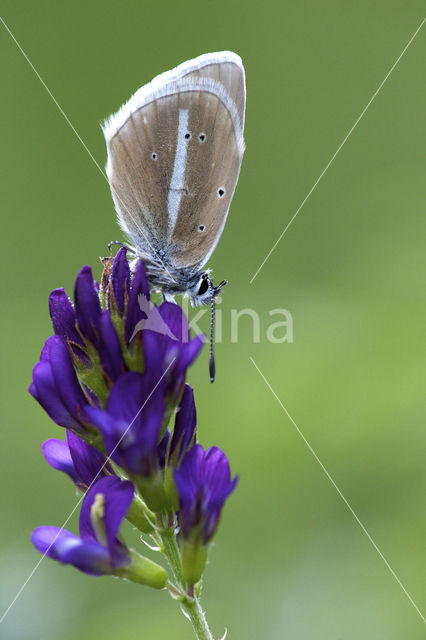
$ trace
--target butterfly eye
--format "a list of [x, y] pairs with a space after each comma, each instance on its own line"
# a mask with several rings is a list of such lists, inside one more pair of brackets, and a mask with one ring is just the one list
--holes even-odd
[[220, 187], [217, 192], [218, 193], [218, 197], [221, 198], [225, 195], [225, 191], [224, 187]]
[[200, 285], [198, 292], [198, 295], [202, 295], [206, 293], [208, 289], [208, 282], [206, 278], [203, 278]]
[[202, 143], [206, 140], [206, 135], [204, 133], [200, 133], [198, 137], [199, 138], [199, 142]]
[[156, 153], [154, 151], [151, 155], [151, 156], [153, 160], [157, 160], [158, 157]]
[[191, 138], [192, 137], [190, 132], [187, 132], [184, 137], [185, 137], [186, 140], [190, 140]]
[[202, 224], [198, 226], [198, 229], [200, 233], [205, 232], [206, 228], [205, 225]]

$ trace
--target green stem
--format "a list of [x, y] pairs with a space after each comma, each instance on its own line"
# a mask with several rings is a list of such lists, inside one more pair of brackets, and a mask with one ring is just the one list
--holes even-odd
[[175, 533], [173, 526], [169, 528], [160, 529], [159, 533], [161, 540], [161, 547], [162, 552], [166, 557], [171, 568], [173, 576], [177, 587], [183, 589], [184, 587], [184, 579], [183, 577], [181, 560]]
[[181, 605], [183, 611], [191, 621], [197, 640], [214, 640], [213, 636], [208, 626], [205, 615], [197, 598], [191, 599], [186, 598]]
[[213, 636], [208, 626], [205, 616], [198, 599], [196, 596], [189, 596], [186, 592], [186, 584], [183, 576], [181, 558], [175, 534], [174, 526], [157, 529], [158, 535], [161, 541], [160, 549], [167, 559], [171, 569], [177, 588], [177, 593], [173, 589], [172, 596], [179, 601], [183, 612], [190, 621], [193, 627], [197, 640], [214, 640]]

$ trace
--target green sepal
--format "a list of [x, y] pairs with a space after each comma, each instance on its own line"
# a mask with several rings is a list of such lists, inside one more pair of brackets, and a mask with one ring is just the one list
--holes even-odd
[[145, 505], [139, 496], [135, 495], [132, 503], [126, 516], [126, 519], [140, 531], [146, 534], [150, 534], [154, 532], [155, 528], [154, 526], [156, 521], [154, 513]]
[[131, 561], [130, 565], [126, 568], [121, 570], [119, 574], [120, 576], [137, 583], [146, 585], [156, 589], [163, 589], [167, 583], [168, 577], [166, 570], [156, 563], [133, 550], [129, 550]]
[[77, 376], [80, 384], [85, 385], [97, 395], [101, 402], [103, 408], [105, 408], [109, 392], [109, 390], [103, 375], [102, 374], [102, 369], [99, 355], [95, 348], [86, 341], [86, 354], [91, 360], [92, 366], [88, 367], [84, 366], [77, 356], [70, 350]]
[[179, 507], [179, 500], [177, 492], [175, 486], [173, 474], [173, 468], [169, 465], [165, 468], [164, 475], [164, 488], [166, 496], [167, 504], [168, 511], [174, 513], [178, 511]]
[[159, 438], [160, 442], [164, 436], [171, 421], [178, 408], [184, 391], [184, 387], [183, 387], [178, 397], [173, 400], [172, 396], [169, 393], [166, 398], [164, 415], [160, 431]]
[[206, 545], [202, 545], [200, 539], [195, 540], [183, 540], [181, 549], [182, 565], [184, 579], [188, 584], [193, 585], [199, 582], [203, 574], [207, 562], [208, 548]]
[[153, 473], [150, 477], [136, 476], [131, 478], [149, 509], [158, 514], [164, 510], [166, 503], [166, 496], [164, 488], [164, 481], [162, 473]]
[[123, 356], [126, 364], [129, 370], [138, 372], [143, 374], [144, 368], [144, 364], [142, 344], [142, 333], [138, 332], [129, 345], [125, 344], [123, 350]]

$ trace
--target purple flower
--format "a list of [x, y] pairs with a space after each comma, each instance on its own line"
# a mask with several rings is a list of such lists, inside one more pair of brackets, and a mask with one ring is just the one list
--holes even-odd
[[98, 285], [94, 282], [91, 268], [85, 265], [79, 272], [75, 282], [74, 293], [76, 322], [79, 330], [86, 340], [95, 345], [98, 343], [99, 327], [99, 323], [101, 312], [101, 307], [99, 298]]
[[43, 554], [65, 564], [71, 564], [85, 573], [96, 576], [111, 574], [160, 589], [164, 587], [167, 580], [167, 573], [159, 565], [129, 549], [118, 537], [120, 526], [129, 509], [133, 499], [134, 489], [131, 482], [121, 480], [114, 475], [98, 480], [87, 492], [82, 503], [80, 518], [80, 537], [59, 527], [45, 526], [36, 528], [31, 537], [34, 546]]
[[[112, 266], [108, 284], [109, 288], [108, 303], [109, 310], [112, 314], [116, 310], [121, 317], [124, 315], [129, 296], [130, 284], [130, 270], [126, 255], [126, 250], [123, 246], [117, 253]], [[149, 291], [147, 285], [145, 291], [149, 300]]]
[[149, 477], [159, 469], [159, 454], [158, 447], [160, 439], [160, 432], [163, 421], [165, 408], [164, 385], [160, 380], [155, 380], [150, 373], [129, 372], [122, 375], [110, 391], [106, 411], [99, 409], [91, 408], [87, 411], [92, 423], [98, 427], [102, 434], [107, 452], [115, 462], [128, 471], [130, 475], [138, 474], [142, 476]]
[[112, 476], [103, 478], [96, 482], [86, 494], [82, 504], [80, 518], [80, 537], [58, 527], [45, 526], [36, 528], [31, 538], [35, 547], [42, 553], [65, 564], [72, 564], [80, 570], [92, 575], [113, 574], [118, 569], [127, 567], [130, 563], [130, 555], [126, 547], [118, 540], [117, 535], [121, 524], [132, 502], [134, 490], [131, 482], [121, 480]]
[[[147, 318], [147, 314], [149, 307], [150, 295], [148, 282], [143, 262], [140, 259], [132, 276], [127, 307], [127, 311], [125, 321], [125, 340], [128, 345], [135, 334], [135, 331], [140, 322]], [[115, 258], [119, 255], [120, 251]]]
[[43, 454], [47, 462], [54, 468], [66, 473], [80, 490], [86, 491], [91, 485], [99, 479], [110, 475], [114, 475], [114, 471], [104, 454], [91, 445], [87, 443], [77, 436], [72, 431], [67, 430], [66, 437], [66, 441], [55, 439], [49, 439], [43, 443], [42, 448]]
[[64, 289], [54, 289], [49, 296], [49, 310], [55, 335], [66, 338], [74, 345], [79, 345], [83, 347], [84, 343], [81, 336], [78, 332], [76, 326], [76, 316], [74, 307], [71, 301], [67, 295]]
[[194, 399], [194, 393], [192, 388], [186, 383], [184, 390], [178, 409], [175, 420], [173, 434], [170, 446], [169, 457], [169, 461], [175, 466], [179, 466], [186, 452], [194, 443], [196, 439], [196, 409]]
[[84, 393], [77, 377], [68, 347], [64, 338], [57, 336], [52, 336], [46, 342], [42, 352], [40, 362], [36, 364], [33, 370], [33, 380], [29, 388], [30, 393], [40, 404], [52, 419], [59, 425], [73, 430], [78, 433], [87, 434], [90, 427], [85, 417], [85, 411], [89, 404], [88, 398]]
[[176, 404], [183, 390], [187, 369], [194, 361], [198, 355], [203, 345], [203, 338], [200, 334], [191, 340], [189, 326], [186, 316], [178, 305], [165, 301], [159, 308], [153, 306], [142, 334], [144, 361], [149, 364], [150, 370], [159, 377], [163, 376], [167, 385], [167, 394], [172, 404]]
[[169, 514], [175, 513], [179, 507], [179, 502], [173, 476], [174, 468], [179, 466], [185, 454], [193, 445], [196, 439], [196, 413], [193, 390], [190, 386], [186, 384], [177, 410], [173, 428], [171, 432], [168, 428], [166, 433], [158, 448], [160, 464], [164, 471], [164, 489], [166, 496], [166, 508]]
[[235, 488], [238, 481], [238, 476], [231, 480], [231, 475], [229, 463], [224, 453], [216, 447], [212, 447], [205, 451], [201, 445], [195, 444], [185, 455], [179, 468], [174, 471], [174, 478], [179, 498], [180, 507], [178, 516], [182, 537], [186, 539], [192, 538], [206, 545], [212, 538], [217, 528], [223, 506], [227, 498]]
[[113, 382], [117, 380], [121, 374], [127, 371], [119, 338], [111, 317], [108, 311], [106, 310], [101, 312], [99, 319], [99, 323], [98, 328], [99, 332], [98, 351], [102, 368], [102, 375], [107, 380], [108, 386], [112, 386]]
[[196, 444], [185, 454], [179, 468], [174, 470], [174, 480], [179, 500], [178, 522], [180, 527], [179, 541], [180, 543], [183, 574], [188, 586], [196, 584], [200, 580], [205, 568], [207, 560], [208, 545], [217, 529], [222, 509], [226, 499], [233, 492], [238, 480], [236, 476], [232, 481], [229, 464], [225, 454], [216, 447], [212, 447], [205, 451], [201, 445]]

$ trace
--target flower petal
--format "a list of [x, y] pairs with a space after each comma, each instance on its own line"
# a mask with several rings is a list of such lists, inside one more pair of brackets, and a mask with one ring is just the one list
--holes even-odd
[[50, 363], [58, 394], [62, 400], [65, 406], [76, 419], [88, 404], [88, 403], [78, 380], [66, 341], [58, 336], [53, 336], [50, 348]]
[[[150, 368], [158, 377], [163, 376], [168, 386], [168, 394], [172, 403], [177, 402], [182, 392], [188, 366], [193, 362], [199, 353], [204, 343], [203, 336], [196, 336], [193, 340], [189, 340], [189, 329], [187, 320], [179, 305], [164, 302], [159, 308], [153, 309], [147, 322], [147, 326], [142, 333], [142, 339], [144, 360], [149, 363]], [[155, 311], [159, 317], [153, 330], [153, 324], [150, 320]]]
[[143, 261], [139, 260], [131, 280], [131, 285], [129, 295], [126, 320], [125, 335], [127, 344], [133, 336], [135, 329], [139, 322], [147, 317], [146, 311], [149, 307], [150, 294], [149, 290], [149, 286]]
[[76, 315], [73, 304], [67, 295], [64, 289], [60, 288], [61, 289], [54, 289], [49, 296], [49, 310], [55, 334], [69, 339], [70, 340], [79, 344], [83, 344], [82, 340], [75, 327], [76, 319]]
[[76, 315], [78, 325], [83, 335], [95, 345], [97, 341], [97, 334], [99, 317], [101, 312], [101, 308], [97, 288], [93, 279], [92, 271], [89, 266], [84, 266], [78, 273], [75, 283], [74, 295]]
[[107, 548], [95, 542], [85, 542], [81, 541], [80, 545], [70, 548], [62, 554], [61, 561], [65, 564], [71, 564], [80, 570], [87, 574], [97, 576], [113, 573], [110, 556]]
[[186, 345], [178, 362], [179, 368], [180, 370], [184, 369], [186, 370], [195, 360], [199, 354], [204, 344], [205, 340], [203, 335], [197, 335]]
[[78, 479], [78, 483], [88, 487], [99, 478], [103, 477], [110, 474], [115, 475], [111, 465], [107, 460], [106, 456], [97, 449], [83, 440], [68, 429], [67, 434], [67, 442], [70, 454]]
[[95, 542], [85, 542], [75, 535], [68, 531], [58, 527], [48, 526], [42, 526], [34, 530], [31, 536], [32, 544], [43, 554], [64, 564], [72, 564], [77, 568], [91, 575], [97, 575], [108, 574], [112, 572], [112, 568], [109, 555], [107, 548]]
[[82, 428], [79, 422], [69, 412], [57, 390], [56, 383], [52, 372], [51, 363], [45, 360], [36, 364], [33, 370], [33, 381], [29, 388], [30, 393], [39, 403], [47, 413], [51, 419], [59, 425], [64, 427], [71, 428], [80, 432]]
[[92, 408], [87, 410], [88, 417], [102, 432], [106, 450], [116, 462], [125, 468], [131, 473], [139, 473], [147, 476], [156, 465], [157, 459], [157, 445], [165, 410], [164, 387], [147, 374], [140, 374], [136, 372], [129, 372], [122, 375], [112, 388], [109, 397], [106, 411]]
[[58, 336], [51, 336], [46, 342], [42, 355], [42, 360], [36, 364], [33, 370], [33, 380], [30, 386], [29, 391], [57, 424], [74, 430], [78, 432], [86, 432], [86, 424], [83, 417], [85, 408], [88, 406], [88, 402], [78, 381], [67, 344], [65, 338]]
[[109, 476], [99, 480], [88, 490], [82, 504], [80, 516], [80, 534], [83, 541], [91, 541], [102, 542], [97, 539], [91, 518], [91, 508], [98, 494], [102, 494], [104, 509], [103, 520], [108, 548], [112, 563], [115, 566], [127, 563], [128, 553], [117, 539], [117, 535], [122, 522], [126, 515], [129, 509], [133, 499], [134, 490], [132, 482], [124, 481], [115, 476]]
[[176, 416], [174, 427], [173, 435], [170, 448], [170, 457], [174, 456], [178, 464], [184, 454], [194, 441], [196, 436], [196, 410], [193, 389], [186, 383], [184, 391]]
[[105, 310], [101, 313], [99, 323], [99, 331], [100, 337], [98, 350], [100, 355], [102, 364], [109, 378], [114, 381], [122, 374], [124, 369], [123, 358], [120, 342], [118, 336], [111, 319], [109, 312]]
[[62, 561], [62, 555], [70, 549], [82, 544], [79, 537], [72, 533], [59, 527], [51, 526], [42, 526], [35, 529], [31, 536], [31, 541], [40, 553], [57, 560]]
[[62, 440], [50, 438], [42, 444], [42, 452], [47, 462], [55, 469], [63, 472], [67, 474], [76, 485], [79, 481], [79, 477], [73, 462], [68, 444]]
[[180, 504], [179, 517], [182, 533], [185, 538], [189, 537], [193, 529], [200, 529], [204, 545], [208, 543], [214, 534], [218, 525], [222, 509], [226, 499], [235, 488], [238, 481], [238, 476], [232, 480], [228, 461], [224, 453], [215, 446], [206, 451], [199, 445], [195, 445], [185, 455], [179, 469], [174, 470], [174, 478]]
[[171, 302], [163, 302], [158, 309], [162, 319], [169, 329], [171, 333], [177, 341], [184, 343], [188, 343], [190, 339], [190, 333], [188, 319], [179, 305]]
[[[120, 315], [123, 316], [125, 307], [125, 302], [128, 297], [130, 282], [130, 271], [125, 248], [122, 246], [115, 256], [111, 271], [110, 280], [112, 288], [115, 304]], [[111, 300], [110, 302], [110, 310], [112, 309]]]

